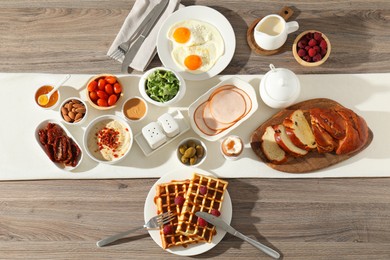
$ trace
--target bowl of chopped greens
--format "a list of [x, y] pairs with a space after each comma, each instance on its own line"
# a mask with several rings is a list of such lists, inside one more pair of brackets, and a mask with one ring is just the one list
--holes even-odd
[[145, 100], [152, 104], [159, 106], [168, 106], [172, 105], [182, 99], [186, 91], [186, 87], [184, 79], [177, 73], [167, 68], [161, 67], [156, 67], [146, 72], [141, 78], [139, 82], [139, 89], [140, 93]]

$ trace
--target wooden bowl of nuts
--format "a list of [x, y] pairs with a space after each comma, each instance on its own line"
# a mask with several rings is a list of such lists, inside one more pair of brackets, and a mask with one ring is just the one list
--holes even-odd
[[186, 138], [179, 143], [177, 150], [177, 157], [180, 162], [185, 165], [189, 166], [194, 167], [198, 166], [203, 163], [207, 155], [207, 149], [205, 145], [201, 140], [194, 138]]
[[331, 45], [329, 39], [322, 33], [318, 31], [314, 30], [309, 30], [303, 32], [297, 36], [294, 42], [292, 47], [293, 55], [297, 62], [302, 65], [307, 67], [311, 67], [318, 66], [324, 63], [328, 58], [330, 54], [331, 50]]
[[85, 103], [79, 98], [75, 97], [71, 97], [63, 101], [60, 107], [60, 113], [61, 117], [64, 122], [65, 123], [71, 125], [81, 124], [86, 121], [87, 113], [87, 107]]

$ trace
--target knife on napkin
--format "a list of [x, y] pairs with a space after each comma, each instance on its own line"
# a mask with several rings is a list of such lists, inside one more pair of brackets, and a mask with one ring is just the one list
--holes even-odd
[[266, 246], [261, 243], [246, 236], [239, 232], [224, 221], [221, 218], [217, 217], [205, 212], [196, 212], [195, 215], [205, 220], [209, 223], [224, 230], [233, 235], [249, 243], [253, 246], [262, 251], [268, 255], [276, 259], [280, 259], [280, 254], [274, 250]]
[[163, 12], [169, 1], [170, 0], [164, 0], [155, 6], [145, 19], [145, 23], [146, 22], [148, 18], [149, 20], [143, 29], [141, 26], [140, 29], [142, 32], [137, 38], [127, 51], [125, 55], [125, 57], [122, 63], [121, 70], [122, 73], [127, 73], [128, 69], [128, 67], [135, 56], [140, 47], [158, 19], [162, 12]]

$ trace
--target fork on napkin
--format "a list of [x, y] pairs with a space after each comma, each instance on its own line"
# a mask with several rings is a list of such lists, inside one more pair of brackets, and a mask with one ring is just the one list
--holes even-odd
[[[156, 43], [159, 30], [166, 18], [168, 18], [179, 6], [181, 0], [170, 0], [166, 8], [145, 40], [129, 66], [133, 69], [139, 71], [144, 71], [156, 54]], [[151, 0], [147, 1], [143, 0], [136, 0], [129, 14], [125, 20], [118, 34], [114, 40], [107, 53], [107, 55], [111, 57], [121, 43], [128, 40], [128, 39], [138, 28], [144, 18], [161, 0]], [[124, 58], [124, 54], [115, 60], [122, 62]]]

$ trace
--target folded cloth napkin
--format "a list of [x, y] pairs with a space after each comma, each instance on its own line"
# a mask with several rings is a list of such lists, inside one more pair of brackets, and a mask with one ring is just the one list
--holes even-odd
[[[157, 38], [159, 30], [166, 18], [170, 16], [179, 6], [181, 0], [170, 0], [165, 10], [160, 17], [149, 34], [145, 39], [139, 50], [132, 61], [129, 66], [135, 70], [140, 71], [144, 71], [154, 57], [156, 53], [156, 46]], [[133, 34], [135, 30], [137, 30], [146, 15], [152, 10], [154, 6], [161, 2], [161, 0], [136, 0], [129, 14], [125, 20], [118, 34], [109, 49], [107, 55], [111, 57], [111, 55], [117, 48], [121, 43], [128, 40], [129, 36]], [[122, 62], [125, 56], [123, 55], [117, 59], [120, 62]]]

